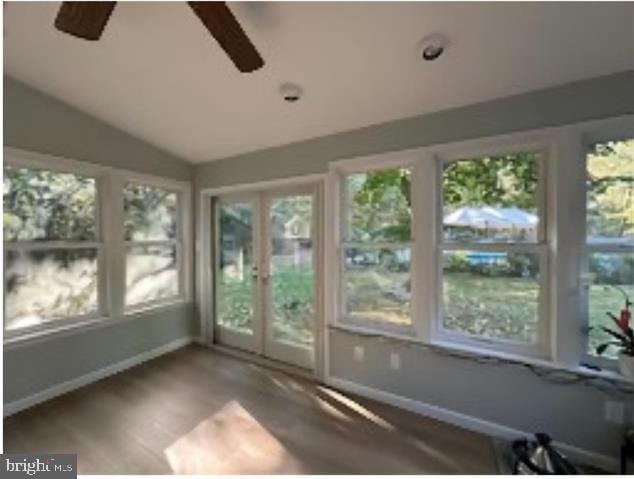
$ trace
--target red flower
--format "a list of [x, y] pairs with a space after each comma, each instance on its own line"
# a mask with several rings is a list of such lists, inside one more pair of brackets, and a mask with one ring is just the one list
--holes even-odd
[[623, 309], [622, 311], [621, 309], [619, 324], [620, 328], [624, 331], [626, 331], [629, 327], [631, 316], [631, 312], [627, 309]]

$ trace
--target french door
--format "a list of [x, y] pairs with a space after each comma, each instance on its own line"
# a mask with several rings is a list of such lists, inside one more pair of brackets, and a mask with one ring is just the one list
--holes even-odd
[[313, 368], [317, 310], [318, 256], [318, 241], [317, 186], [309, 185], [219, 197], [215, 199], [214, 215], [215, 221], [215, 272], [214, 276], [215, 300], [215, 339], [218, 343], [242, 349], [274, 359], [306, 368]]

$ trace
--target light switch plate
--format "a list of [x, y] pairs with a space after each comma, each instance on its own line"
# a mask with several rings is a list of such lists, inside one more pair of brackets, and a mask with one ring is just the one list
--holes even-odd
[[400, 356], [398, 353], [392, 352], [390, 355], [390, 365], [391, 369], [398, 370], [400, 369], [401, 365]]
[[625, 418], [625, 408], [623, 402], [613, 401], [605, 401], [605, 421], [615, 424], [620, 425], [624, 424]]
[[353, 352], [354, 357], [355, 361], [360, 362], [364, 361], [364, 348], [361, 346], [355, 346]]

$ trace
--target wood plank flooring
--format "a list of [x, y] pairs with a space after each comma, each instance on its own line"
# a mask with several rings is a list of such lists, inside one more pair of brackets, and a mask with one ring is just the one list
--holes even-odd
[[497, 472], [493, 447], [490, 438], [370, 400], [339, 392], [318, 384], [195, 346], [184, 348], [4, 419], [4, 452], [44, 452], [77, 453], [79, 474], [279, 474], [284, 473], [307, 474], [421, 474], [430, 473], [493, 474]]

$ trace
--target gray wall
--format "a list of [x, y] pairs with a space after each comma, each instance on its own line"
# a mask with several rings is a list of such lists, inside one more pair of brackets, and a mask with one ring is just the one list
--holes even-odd
[[[443, 355], [427, 350], [341, 331], [332, 331], [330, 336], [331, 374], [335, 377], [394, 394], [525, 432], [547, 431], [557, 441], [612, 457], [617, 457], [623, 432], [622, 428], [604, 421], [604, 402], [608, 399], [629, 402], [629, 415], [633, 413], [632, 397], [614, 393], [608, 394], [588, 386], [553, 384], [545, 381], [526, 369], [513, 365], [487, 365]], [[393, 351], [401, 356], [401, 369], [397, 371], [390, 369], [390, 355]], [[361, 364], [353, 359], [354, 346], [362, 346], [366, 352], [364, 360]]]
[[193, 305], [189, 304], [144, 314], [122, 320], [117, 324], [112, 323], [72, 334], [58, 336], [23, 346], [12, 346], [4, 351], [4, 403], [15, 401], [62, 383], [114, 364], [182, 338], [192, 338], [196, 333], [197, 328], [193, 312]]
[[198, 186], [214, 187], [325, 172], [330, 161], [339, 159], [476, 138], [632, 113], [634, 109], [634, 70], [609, 76], [500, 99], [488, 102], [395, 121], [223, 159], [197, 166], [195, 178]]
[[[194, 168], [190, 164], [82, 113], [27, 86], [4, 76], [4, 145], [34, 151], [182, 180], [191, 180]], [[119, 323], [78, 332], [16, 347], [4, 348], [4, 403], [10, 402], [150, 350], [180, 338], [188, 338], [197, 334], [197, 322], [194, 316], [193, 305], [185, 304], [164, 311], [141, 314], [129, 320], [123, 320]]]
[[4, 76], [4, 145], [44, 153], [160, 176], [183, 180], [191, 180], [193, 171], [191, 164], [100, 121], [7, 76]]
[[[552, 385], [517, 367], [485, 365], [450, 358], [431, 352], [339, 331], [332, 331], [330, 355], [332, 373], [336, 377], [524, 431], [547, 430], [560, 441], [609, 456], [616, 456], [621, 433], [620, 428], [604, 422], [604, 401], [610, 396], [581, 385]], [[634, 71], [618, 74], [398, 121], [223, 159], [198, 166], [195, 175], [197, 187], [214, 187], [325, 172], [330, 161], [343, 158], [482, 137], [634, 113]], [[398, 373], [388, 369], [390, 351], [398, 351], [402, 357], [402, 368]], [[352, 350], [357, 343], [365, 346], [367, 359], [361, 364], [352, 361]], [[633, 409], [632, 398], [624, 396], [619, 398]]]

